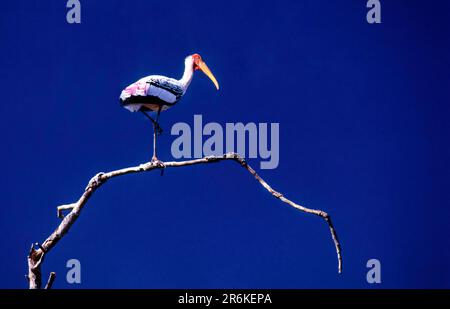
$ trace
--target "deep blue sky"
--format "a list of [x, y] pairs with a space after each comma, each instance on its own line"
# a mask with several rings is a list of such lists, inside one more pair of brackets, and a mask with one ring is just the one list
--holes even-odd
[[[260, 174], [288, 197], [309, 207], [323, 209], [332, 215], [343, 246], [344, 274], [337, 275], [335, 251], [326, 226], [320, 218], [300, 213], [274, 199], [242, 169], [232, 163], [167, 170], [163, 178], [156, 172], [113, 179], [94, 195], [71, 231], [45, 259], [44, 276], [50, 271], [57, 271], [56, 288], [375, 288], [366, 282], [366, 260], [377, 257], [382, 263], [382, 288], [450, 288], [449, 205], [449, 105], [450, 5], [448, 1], [382, 1], [382, 25], [369, 25], [366, 21], [366, 1], [196, 1], [82, 1], [82, 25], [66, 24], [66, 0], [54, 1], [3, 1], [0, 20], [1, 114], [0, 129], [3, 145], [0, 155], [2, 164], [0, 222], [0, 288], [26, 288], [26, 254], [31, 242], [43, 241], [58, 224], [55, 207], [77, 200], [87, 182], [95, 173], [135, 165], [148, 160], [151, 154], [151, 127], [146, 119], [121, 108], [117, 100], [122, 88], [144, 75], [157, 74], [181, 77], [184, 57], [196, 51], [203, 56], [221, 84], [219, 93], [205, 76], [197, 73], [182, 103], [162, 115], [163, 136], [160, 141], [160, 159], [170, 161], [171, 125], [178, 121], [193, 122], [193, 114], [202, 114], [205, 122], [280, 122], [280, 166], [275, 170], [260, 170]], [[70, 285], [65, 281], [67, 259], [78, 258], [82, 265], [82, 285]], [[259, 171], [259, 159], [249, 160]]]

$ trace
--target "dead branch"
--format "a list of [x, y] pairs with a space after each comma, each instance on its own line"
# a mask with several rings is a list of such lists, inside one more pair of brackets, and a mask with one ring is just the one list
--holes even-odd
[[[248, 165], [245, 160], [235, 153], [228, 153], [221, 156], [210, 156], [198, 159], [183, 161], [178, 161], [166, 162], [162, 165], [154, 162], [150, 162], [133, 167], [126, 168], [105, 173], [99, 173], [90, 180], [85, 190], [77, 202], [70, 204], [59, 206], [57, 210], [58, 217], [64, 218], [56, 229], [41, 245], [37, 243], [32, 245], [28, 257], [28, 280], [30, 289], [37, 289], [41, 288], [42, 275], [41, 274], [41, 266], [45, 256], [61, 239], [69, 230], [79, 216], [84, 206], [95, 191], [109, 179], [123, 175], [150, 171], [156, 169], [188, 166], [192, 165], [212, 163], [227, 160], [231, 160], [238, 163], [254, 176], [257, 181], [270, 193], [276, 198], [289, 205], [301, 211], [319, 216], [325, 220], [330, 230], [331, 236], [335, 246], [338, 260], [338, 272], [342, 273], [342, 260], [340, 243], [338, 239], [337, 234], [330, 217], [325, 211], [307, 208], [295, 203], [276, 191], [255, 172], [255, 170]], [[51, 272], [46, 288], [51, 288], [55, 277], [55, 273]], [[63, 216], [63, 210], [71, 210], [67, 216]]]

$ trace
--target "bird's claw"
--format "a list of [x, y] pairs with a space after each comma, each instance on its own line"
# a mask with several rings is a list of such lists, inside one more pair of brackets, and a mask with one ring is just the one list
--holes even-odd
[[163, 162], [156, 158], [152, 158], [151, 163], [156, 166], [161, 168], [165, 168], [166, 167], [164, 163], [165, 162]]
[[166, 168], [166, 165], [160, 160], [155, 157], [153, 157], [151, 161], [151, 164], [161, 169], [161, 177], [164, 173], [164, 169]]

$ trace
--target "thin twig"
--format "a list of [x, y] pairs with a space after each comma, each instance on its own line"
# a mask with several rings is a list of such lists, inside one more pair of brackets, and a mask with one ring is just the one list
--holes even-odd
[[[311, 209], [297, 204], [283, 196], [280, 192], [276, 191], [256, 173], [254, 169], [249, 166], [245, 160], [235, 153], [227, 153], [221, 156], [210, 156], [192, 160], [165, 162], [163, 166], [157, 162], [148, 162], [138, 166], [121, 169], [105, 173], [99, 173], [90, 180], [85, 190], [77, 202], [71, 204], [63, 205], [58, 207], [58, 216], [62, 217], [62, 210], [70, 210], [69, 214], [65, 216], [54, 232], [42, 243], [36, 251], [33, 245], [28, 256], [29, 273], [28, 278], [30, 288], [40, 288], [41, 284], [41, 278], [40, 267], [45, 254], [49, 252], [61, 239], [69, 230], [79, 216], [84, 206], [95, 191], [108, 180], [123, 175], [150, 171], [156, 169], [160, 169], [174, 167], [181, 167], [193, 165], [213, 163], [227, 160], [231, 160], [238, 163], [254, 176], [257, 181], [270, 193], [276, 198], [289, 205], [301, 211], [319, 216], [325, 220], [329, 227], [332, 239], [334, 243], [336, 250], [338, 262], [338, 272], [342, 273], [342, 263], [341, 248], [336, 231], [332, 223], [331, 218], [327, 213], [321, 210]], [[50, 274], [50, 288], [55, 276]]]
[[48, 279], [47, 283], [45, 287], [45, 289], [51, 289], [54, 281], [56, 277], [56, 273], [55, 272], [51, 272]]

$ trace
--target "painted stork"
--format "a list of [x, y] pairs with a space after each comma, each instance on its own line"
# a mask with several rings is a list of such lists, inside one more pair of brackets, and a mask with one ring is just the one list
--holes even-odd
[[[150, 161], [163, 167], [163, 163], [159, 161], [156, 155], [156, 136], [161, 134], [162, 130], [158, 122], [161, 111], [163, 111], [175, 105], [184, 95], [192, 80], [195, 70], [202, 70], [211, 80], [219, 91], [219, 85], [216, 79], [208, 67], [199, 54], [194, 54], [185, 58], [185, 68], [182, 78], [178, 80], [160, 75], [151, 75], [143, 78], [125, 88], [120, 95], [120, 102], [122, 106], [132, 112], [142, 112], [153, 124], [153, 157]], [[156, 112], [156, 119], [153, 119], [147, 112]]]

